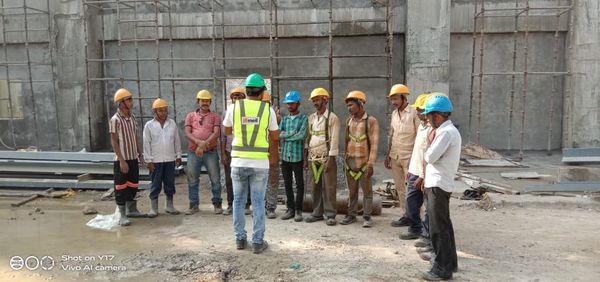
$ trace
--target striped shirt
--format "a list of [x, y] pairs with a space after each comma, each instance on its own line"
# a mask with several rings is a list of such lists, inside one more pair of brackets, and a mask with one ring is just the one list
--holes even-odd
[[131, 114], [128, 118], [119, 111], [112, 116], [109, 122], [109, 133], [116, 133], [118, 137], [118, 142], [121, 154], [125, 160], [138, 160], [138, 154], [136, 138], [137, 128], [137, 123], [133, 114]]
[[[347, 127], [347, 144], [346, 153], [348, 157], [355, 159], [355, 163], [358, 168], [362, 167], [362, 165], [366, 163], [370, 165], [374, 165], [376, 161], [379, 141], [379, 129], [378, 122], [374, 116], [368, 116], [366, 111], [359, 121], [355, 121], [351, 116], [348, 120]], [[368, 117], [368, 134], [366, 131], [366, 127], [367, 115]], [[367, 145], [367, 134], [369, 140], [370, 150]]]
[[281, 144], [281, 150], [280, 154], [282, 161], [291, 162], [299, 162], [303, 160], [304, 141], [307, 133], [306, 131], [307, 125], [307, 116], [304, 114], [299, 114], [294, 116], [286, 116], [281, 120], [279, 137]]

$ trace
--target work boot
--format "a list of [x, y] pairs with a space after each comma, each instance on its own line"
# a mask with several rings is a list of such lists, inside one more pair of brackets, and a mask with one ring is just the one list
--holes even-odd
[[309, 217], [305, 218], [305, 222], [310, 223], [316, 222], [317, 221], [324, 220], [324, 217], [322, 216], [316, 216], [310, 215]]
[[150, 203], [151, 205], [151, 207], [149, 213], [147, 214], [149, 218], [153, 218], [157, 216], [158, 214], [158, 198], [156, 199], [151, 199]]
[[268, 244], [266, 240], [265, 241], [264, 239], [262, 244], [253, 244], [253, 253], [255, 254], [259, 254], [261, 253], [268, 248]]
[[295, 215], [295, 213], [293, 209], [288, 209], [285, 213], [281, 218], [283, 220], [287, 220], [293, 218]]
[[432, 252], [421, 252], [423, 253], [419, 253], [419, 256], [422, 260], [426, 261], [430, 261], [432, 257]]
[[198, 205], [200, 204], [191, 204], [190, 202], [189, 209], [184, 213], [187, 215], [191, 215], [196, 213], [199, 212], [199, 208]]
[[213, 204], [214, 208], [214, 213], [217, 214], [221, 214], [223, 213], [222, 204], [220, 203], [216, 204]]
[[133, 200], [134, 201], [128, 201], [126, 202], [127, 212], [127, 217], [137, 218], [146, 217], [147, 217], [147, 214], [143, 214], [138, 211], [137, 206], [137, 201]]
[[373, 226], [373, 222], [371, 217], [369, 215], [368, 217], [364, 217], [364, 221], [362, 227], [365, 228], [369, 228]]
[[126, 213], [126, 206], [124, 205], [118, 205], [118, 207], [120, 214], [120, 218], [118, 224], [121, 226], [129, 226], [131, 223], [129, 219], [127, 218]]
[[403, 233], [399, 235], [399, 238], [402, 240], [414, 240], [419, 238], [419, 235], [415, 233], [409, 232], [405, 233]]
[[436, 274], [432, 271], [430, 269], [430, 271], [422, 273], [422, 277], [421, 278], [427, 281], [437, 281], [448, 280], [452, 278], [452, 274], [451, 274], [448, 276], [443, 277]]
[[391, 224], [392, 227], [399, 227], [408, 226], [412, 225], [412, 221], [406, 217], [402, 216], [400, 219], [392, 221]]
[[230, 215], [232, 212], [232, 206], [228, 206], [223, 212], [222, 214], [225, 215]]
[[275, 219], [277, 216], [277, 214], [276, 214], [274, 209], [269, 209], [266, 214], [267, 218], [271, 219]]
[[237, 250], [241, 250], [245, 249], [245, 248], [247, 244], [247, 240], [245, 239], [241, 240], [236, 240], [236, 248]]
[[417, 253], [431, 252], [433, 251], [431, 246], [427, 246], [425, 247], [417, 247], [416, 249]]
[[299, 222], [303, 221], [302, 211], [300, 210], [299, 210], [295, 212], [294, 220], [295, 222]]
[[335, 226], [337, 223], [336, 219], [332, 217], [328, 218], [326, 221], [326, 225], [331, 226]]
[[417, 247], [424, 247], [432, 245], [430, 239], [423, 237], [421, 237], [415, 241], [414, 246]]
[[345, 218], [341, 220], [340, 224], [344, 225], [348, 225], [353, 223], [356, 222], [356, 218], [357, 217], [348, 215], [346, 216], [345, 217]]
[[165, 212], [172, 215], [176, 215], [180, 213], [179, 211], [174, 208], [173, 201], [173, 196], [171, 195], [167, 195], [166, 199], [166, 203]]

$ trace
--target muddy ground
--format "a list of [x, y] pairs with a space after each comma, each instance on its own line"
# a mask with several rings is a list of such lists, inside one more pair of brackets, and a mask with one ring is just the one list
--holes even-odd
[[[84, 224], [95, 215], [83, 215], [82, 210], [85, 205], [95, 207], [102, 215], [114, 212], [114, 201], [100, 201], [101, 192], [79, 192], [69, 199], [39, 199], [17, 208], [9, 207], [16, 199], [0, 198], [0, 281], [296, 281], [418, 281], [421, 272], [428, 269], [429, 263], [421, 260], [416, 253], [411, 241], [402, 241], [397, 236], [406, 229], [390, 227], [389, 223], [400, 215], [399, 208], [385, 208], [382, 215], [374, 218], [375, 226], [369, 230], [361, 228], [360, 222], [349, 226], [326, 226], [323, 222], [311, 223], [284, 221], [279, 219], [267, 220], [266, 238], [271, 245], [265, 253], [256, 256], [249, 250], [239, 251], [235, 249], [231, 216], [213, 215], [209, 193], [205, 188], [201, 195], [201, 213], [194, 215], [165, 216], [161, 197], [161, 214], [156, 219], [133, 219], [133, 225], [110, 232], [91, 229]], [[589, 197], [569, 197], [491, 194], [495, 209], [487, 211], [478, 208], [476, 202], [451, 199], [451, 208], [459, 259], [459, 272], [454, 276], [457, 281], [598, 281], [600, 277], [600, 202]], [[49, 270], [10, 269], [9, 260], [14, 256], [42, 258], [47, 255], [54, 259], [55, 265]], [[187, 190], [184, 178], [179, 177], [176, 207], [183, 211], [187, 205]], [[148, 209], [147, 191], [140, 200], [143, 211]], [[206, 187], [206, 176], [202, 176], [202, 187]], [[284, 205], [278, 208], [279, 217], [283, 213]], [[247, 230], [251, 235], [251, 224], [247, 224]], [[28, 262], [35, 267], [35, 259]], [[45, 268], [50, 268], [46, 257]]]

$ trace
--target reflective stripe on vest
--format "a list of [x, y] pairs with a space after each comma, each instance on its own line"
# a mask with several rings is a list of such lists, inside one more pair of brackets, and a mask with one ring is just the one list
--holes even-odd
[[250, 100], [239, 100], [235, 103], [233, 115], [233, 127], [234, 139], [232, 145], [232, 149], [231, 156], [237, 158], [260, 159], [267, 159], [269, 155], [269, 144], [267, 138], [270, 115], [270, 111], [267, 103], [265, 102]]

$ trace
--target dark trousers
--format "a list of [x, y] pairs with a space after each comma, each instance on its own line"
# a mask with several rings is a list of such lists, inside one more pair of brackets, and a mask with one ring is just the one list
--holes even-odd
[[128, 172], [124, 174], [120, 172], [120, 166], [119, 161], [115, 161], [113, 165], [115, 192], [114, 190], [116, 205], [125, 205], [129, 201], [134, 201], [139, 185], [139, 164], [137, 159], [134, 160], [125, 160], [129, 168]]
[[164, 194], [170, 197], [175, 194], [175, 161], [170, 162], [153, 163], [155, 168], [150, 174], [151, 184], [151, 189], [149, 197], [151, 199], [156, 199], [158, 198], [163, 187], [164, 187]]
[[419, 188], [414, 186], [415, 181], [419, 178], [417, 177], [419, 176], [408, 173], [408, 179], [406, 202], [406, 217], [411, 220], [411, 224], [408, 229], [408, 232], [415, 234], [421, 234], [422, 230], [422, 224], [420, 216], [420, 211], [423, 204], [423, 193]]
[[[305, 187], [303, 173], [303, 161], [295, 162], [290, 162], [282, 161], [281, 168], [282, 173], [284, 181], [286, 196], [287, 197], [286, 204], [287, 208], [291, 210], [302, 211], [303, 207], [304, 195], [304, 191]], [[294, 199], [293, 180], [294, 178], [296, 182], [296, 196]]]
[[421, 234], [420, 236], [424, 238], [430, 239], [429, 222], [429, 217], [427, 207], [427, 199], [428, 198], [424, 197], [424, 202], [425, 210], [423, 219], [422, 224]]
[[430, 232], [430, 236], [433, 249], [435, 256], [434, 262], [432, 266], [432, 272], [441, 277], [451, 277], [453, 270], [457, 268], [457, 257], [454, 234], [453, 227], [450, 217], [449, 210], [449, 202], [451, 193], [445, 191], [438, 187], [426, 188], [427, 198], [427, 206], [429, 218]]
[[[225, 151], [227, 155], [229, 162], [227, 165], [224, 165], [225, 177], [225, 184], [226, 188], [227, 198], [228, 207], [233, 207], [233, 189], [231, 175], [231, 152], [227, 151]], [[248, 208], [251, 204], [251, 196], [250, 198], [251, 193], [249, 191], [246, 204], [246, 208]]]

